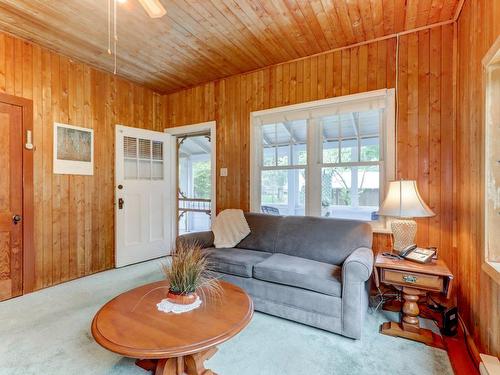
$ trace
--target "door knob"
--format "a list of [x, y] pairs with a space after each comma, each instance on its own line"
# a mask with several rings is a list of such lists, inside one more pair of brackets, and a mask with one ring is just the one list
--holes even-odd
[[18, 214], [14, 215], [12, 219], [14, 224], [18, 224], [22, 219], [23, 218], [19, 215]]
[[118, 207], [119, 209], [123, 209], [124, 201], [122, 198], [119, 198], [118, 201]]

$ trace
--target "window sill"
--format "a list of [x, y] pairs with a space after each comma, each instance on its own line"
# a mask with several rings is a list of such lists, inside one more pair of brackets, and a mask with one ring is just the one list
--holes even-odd
[[482, 265], [482, 270], [492, 279], [499, 285], [500, 285], [500, 262], [495, 262], [485, 261]]

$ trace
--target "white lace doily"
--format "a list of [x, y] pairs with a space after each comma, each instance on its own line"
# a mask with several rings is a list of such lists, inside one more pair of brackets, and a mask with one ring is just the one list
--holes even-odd
[[168, 313], [171, 312], [177, 314], [178, 314], [186, 312], [191, 311], [199, 307], [202, 303], [202, 302], [198, 295], [193, 303], [186, 305], [173, 303], [168, 300], [169, 299], [164, 299], [159, 303], [157, 305], [158, 310], [161, 311]]

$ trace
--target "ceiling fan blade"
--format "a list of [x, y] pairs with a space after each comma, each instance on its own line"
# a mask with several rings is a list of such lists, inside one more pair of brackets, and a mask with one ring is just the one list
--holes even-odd
[[166, 10], [161, 3], [160, 0], [138, 0], [148, 14], [151, 18], [159, 18], [165, 15], [166, 14]]

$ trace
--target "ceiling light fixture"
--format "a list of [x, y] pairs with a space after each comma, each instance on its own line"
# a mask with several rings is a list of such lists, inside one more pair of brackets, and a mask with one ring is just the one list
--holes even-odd
[[138, 0], [148, 14], [151, 18], [159, 18], [165, 15], [166, 14], [166, 10], [163, 6], [159, 0]]

